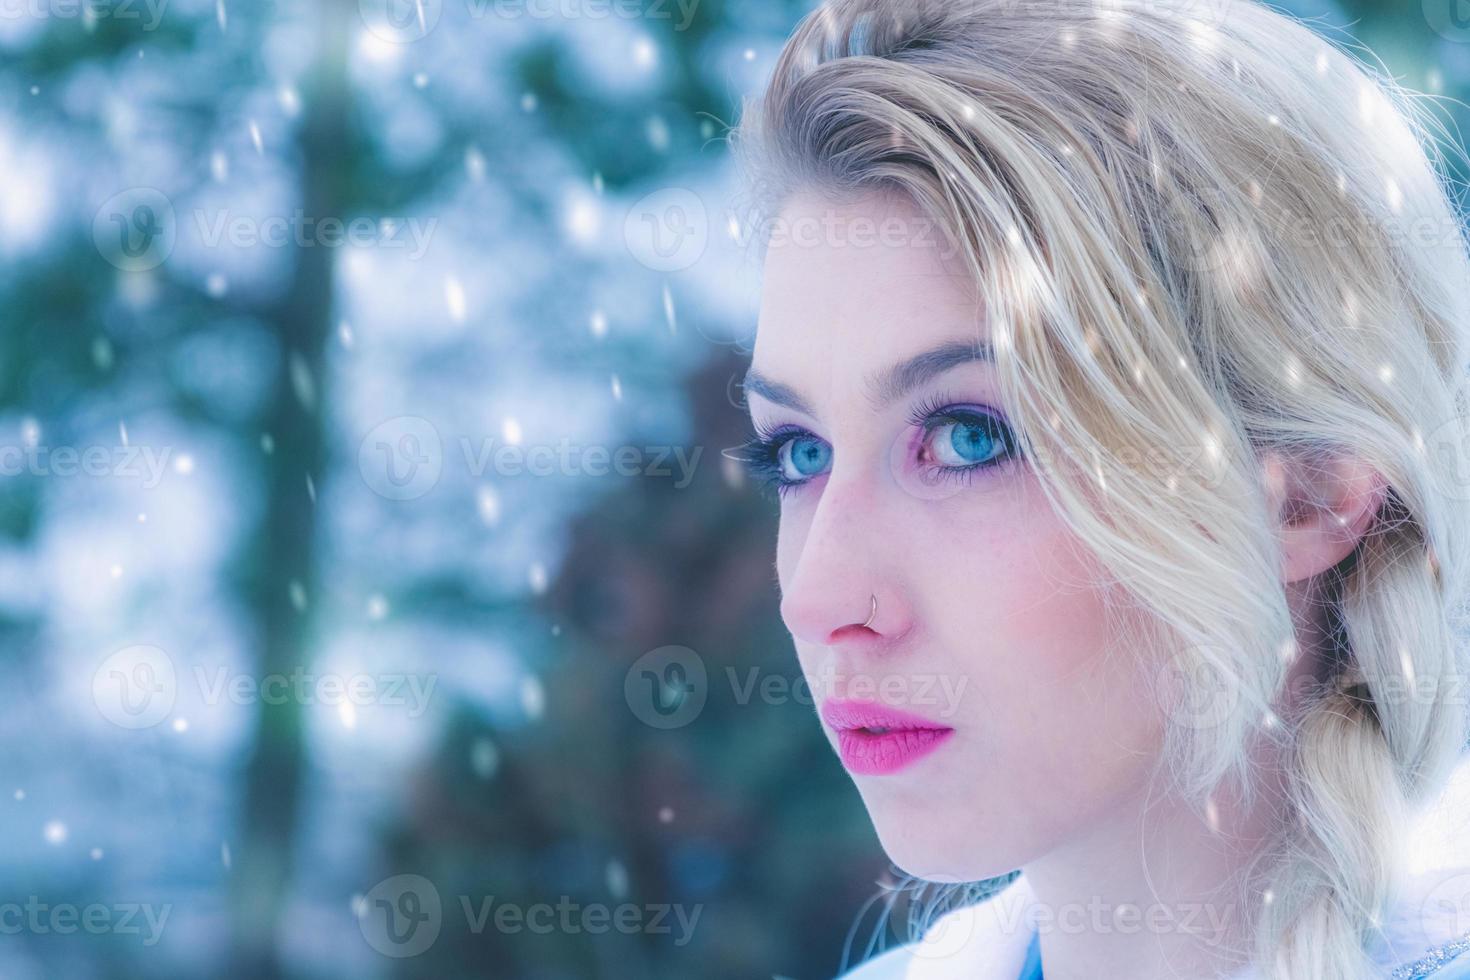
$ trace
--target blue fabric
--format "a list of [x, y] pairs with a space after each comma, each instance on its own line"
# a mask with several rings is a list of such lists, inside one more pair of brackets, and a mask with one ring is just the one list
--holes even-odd
[[[1470, 949], [1458, 954], [1435, 970], [1425, 973], [1417, 972], [1412, 975], [1412, 980], [1470, 980]], [[1033, 932], [1027, 951], [1026, 957], [1017, 980], [1044, 980], [1041, 965], [1039, 942], [1039, 932]]]
[[1470, 950], [1457, 955], [1443, 966], [1440, 970], [1431, 973], [1427, 975], [1435, 980], [1470, 980]]
[[1033, 933], [1018, 980], [1043, 980], [1039, 943], [1039, 931]]

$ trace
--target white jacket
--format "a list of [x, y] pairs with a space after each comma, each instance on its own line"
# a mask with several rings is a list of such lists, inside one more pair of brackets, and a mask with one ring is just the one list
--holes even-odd
[[[920, 941], [888, 950], [844, 974], [844, 980], [1017, 980], [1036, 927], [1024, 913], [1035, 900], [1023, 872], [1001, 891], [975, 905], [953, 910], [935, 920]], [[1387, 979], [1410, 980], [1433, 976], [1434, 980], [1470, 980], [1470, 868], [1443, 868], [1410, 877], [1383, 931], [1368, 951]], [[1229, 980], [1260, 980], [1259, 972], [1247, 967]]]

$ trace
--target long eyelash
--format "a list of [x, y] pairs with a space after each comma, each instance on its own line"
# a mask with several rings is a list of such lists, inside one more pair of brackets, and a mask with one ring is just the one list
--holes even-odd
[[983, 470], [998, 466], [1019, 457], [1019, 445], [1014, 432], [998, 411], [983, 404], [974, 405], [972, 410], [961, 409], [949, 393], [943, 392], [922, 401], [911, 412], [908, 420], [911, 425], [923, 429], [926, 435], [941, 424], [966, 420], [979, 415], [985, 415], [999, 431], [1006, 450], [1002, 456], [988, 461], [978, 462], [961, 467], [947, 466], [934, 468], [941, 479], [958, 480], [968, 484]]
[[786, 442], [796, 436], [808, 434], [806, 430], [794, 425], [783, 425], [770, 430], [761, 430], [758, 426], [754, 437], [739, 445], [724, 451], [724, 455], [739, 462], [750, 476], [761, 484], [764, 490], [774, 489], [779, 496], [783, 496], [803, 481], [790, 481], [783, 476], [778, 458], [779, 449]]
[[746, 472], [764, 482], [770, 477], [775, 466], [774, 459], [774, 445], [766, 438], [756, 436], [736, 446], [725, 449], [723, 455], [740, 463]]
[[[940, 393], [926, 399], [915, 406], [908, 417], [909, 424], [917, 427], [932, 428], [935, 421], [952, 421], [958, 416], [971, 415], [975, 412], [959, 413], [954, 411], [958, 401], [962, 404], [970, 405], [956, 399], [948, 393]], [[1004, 426], [1004, 421], [998, 411], [983, 404], [975, 404], [974, 408], [981, 409], [988, 415]]]
[[[988, 406], [959, 402], [946, 392], [930, 397], [914, 407], [908, 418], [909, 424], [922, 429], [927, 433], [942, 423], [960, 421], [983, 415], [993, 421], [1008, 452], [999, 458], [962, 467], [936, 467], [941, 478], [959, 480], [968, 483], [982, 470], [997, 466], [1018, 456], [1019, 448], [1013, 432], [999, 412]], [[793, 481], [784, 477], [778, 456], [780, 448], [791, 439], [800, 436], [815, 436], [803, 427], [787, 424], [767, 430], [755, 426], [755, 435], [745, 442], [722, 451], [723, 455], [741, 464], [745, 471], [766, 490], [774, 489], [781, 498], [809, 481]]]

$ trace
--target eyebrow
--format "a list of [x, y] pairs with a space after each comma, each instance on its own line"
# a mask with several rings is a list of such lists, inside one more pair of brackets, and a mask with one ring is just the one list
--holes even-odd
[[[867, 377], [867, 397], [875, 411], [882, 409], [931, 379], [959, 365], [975, 361], [994, 363], [993, 347], [981, 341], [957, 341], [947, 342], [909, 358]], [[786, 406], [816, 419], [816, 414], [805, 400], [790, 386], [767, 377], [751, 367], [742, 381], [742, 388], [756, 393], [776, 404]]]

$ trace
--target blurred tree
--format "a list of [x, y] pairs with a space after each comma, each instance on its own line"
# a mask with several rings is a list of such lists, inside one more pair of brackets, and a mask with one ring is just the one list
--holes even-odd
[[[258, 676], [294, 677], [311, 667], [311, 627], [319, 570], [315, 486], [323, 480], [326, 435], [318, 402], [331, 396], [323, 386], [326, 345], [334, 323], [334, 259], [332, 250], [319, 246], [293, 248], [288, 288], [260, 316], [276, 340], [275, 379], [257, 426], [273, 447], [260, 458], [264, 484], [260, 523], [243, 556], [246, 602], [258, 630]], [[228, 962], [229, 975], [267, 980], [285, 976], [278, 925], [289, 893], [304, 772], [303, 705], [289, 699], [258, 702], [254, 746], [246, 768], [238, 871], [234, 879], [234, 951]], [[348, 85], [347, 61], [354, 4], [349, 0], [317, 0], [315, 15], [316, 52], [303, 90], [304, 115], [297, 133], [297, 176], [304, 215], [346, 215], [358, 209], [345, 190], [362, 145], [355, 132], [356, 111]]]

